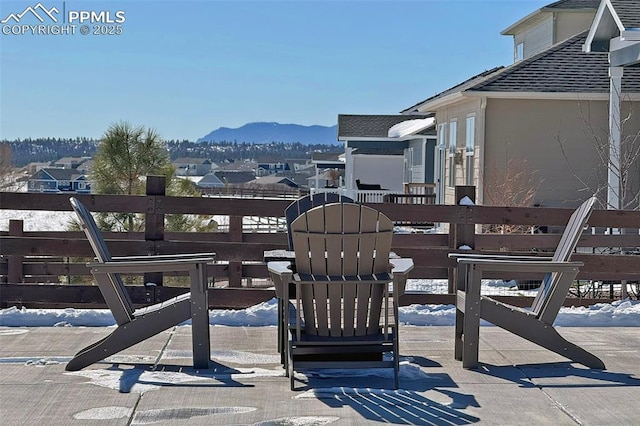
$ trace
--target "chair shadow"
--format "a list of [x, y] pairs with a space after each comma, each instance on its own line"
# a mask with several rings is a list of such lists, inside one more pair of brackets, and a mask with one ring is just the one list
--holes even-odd
[[[234, 369], [212, 361], [210, 361], [208, 369], [195, 369], [192, 367], [173, 365], [163, 365], [116, 363], [105, 369], [111, 371], [122, 371], [119, 381], [119, 392], [124, 393], [130, 393], [132, 389], [136, 384], [141, 385], [152, 385], [160, 387], [181, 387], [200, 388], [223, 387], [255, 387], [251, 384], [244, 384], [232, 379], [232, 374], [243, 374], [238, 370]], [[197, 380], [204, 378], [215, 380], [220, 383], [212, 384], [211, 382], [203, 383], [175, 382], [155, 380], [146, 380], [141, 378], [143, 373], [179, 373]], [[133, 367], [131, 368], [121, 368], [121, 366]]]
[[416, 391], [403, 389], [399, 390], [381, 390], [357, 388], [344, 388], [343, 393], [335, 393], [328, 397], [319, 396], [319, 399], [330, 407], [335, 408], [347, 406], [358, 412], [366, 421], [386, 423], [414, 425], [465, 425], [479, 422], [480, 418], [465, 413], [459, 410], [478, 405], [474, 397], [447, 390], [441, 392], [452, 399], [452, 403], [444, 404], [427, 398]]
[[[472, 407], [480, 407], [474, 395], [459, 393], [452, 389], [459, 388], [457, 384], [447, 373], [422, 373], [422, 375], [414, 375], [414, 368], [440, 366], [440, 364], [423, 357], [412, 357], [409, 363], [414, 365], [405, 371], [408, 376], [403, 377], [401, 366], [400, 389], [392, 390], [385, 388], [393, 378], [372, 376], [312, 375], [308, 376], [304, 387], [296, 387], [296, 391], [309, 391], [320, 401], [333, 408], [348, 406], [358, 413], [367, 421], [384, 423], [418, 425], [461, 425], [477, 423], [481, 418], [460, 411]], [[443, 403], [427, 398], [423, 393], [432, 390], [452, 399], [450, 403]]]
[[[585, 368], [580, 368], [576, 367], [569, 362], [559, 362], [555, 363], [535, 364], [519, 364], [508, 366], [495, 366], [481, 362], [477, 370], [485, 374], [513, 382], [523, 387], [528, 387], [541, 386], [531, 381], [539, 379], [571, 378], [569, 377], [586, 379], [594, 382], [584, 383], [544, 383], [544, 388], [582, 388], [605, 387], [624, 387], [629, 386], [636, 387], [640, 387], [640, 379], [628, 374]], [[517, 369], [521, 374], [516, 376], [513, 369]]]

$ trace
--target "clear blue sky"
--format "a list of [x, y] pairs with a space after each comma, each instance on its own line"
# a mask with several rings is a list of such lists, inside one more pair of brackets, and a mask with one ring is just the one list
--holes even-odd
[[[512, 37], [500, 35], [500, 31], [553, 0], [462, 0], [240, 1], [120, 1], [40, 0], [43, 6], [68, 11], [125, 11], [121, 35], [81, 35], [77, 26], [75, 35], [0, 35], [0, 138], [100, 136], [111, 123], [124, 120], [156, 129], [166, 139], [196, 139], [219, 127], [238, 127], [248, 122], [273, 121], [284, 123], [334, 125], [338, 114], [393, 114], [489, 68], [512, 63]], [[37, 4], [39, 0], [27, 1], [0, 1], [0, 20]], [[34, 17], [25, 16], [20, 23], [38, 24]]]

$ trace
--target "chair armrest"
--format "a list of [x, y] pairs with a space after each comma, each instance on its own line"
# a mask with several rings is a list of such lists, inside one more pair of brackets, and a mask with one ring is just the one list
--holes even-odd
[[193, 259], [198, 259], [202, 258], [209, 259], [209, 258], [214, 259], [216, 255], [215, 253], [187, 253], [185, 254], [156, 255], [136, 256], [122, 256], [112, 257], [111, 261], [117, 262], [124, 261], [136, 261], [159, 260], [167, 260], [186, 259], [184, 258]]
[[197, 264], [205, 264], [213, 262], [214, 257], [200, 257], [196, 258], [162, 259], [145, 258], [145, 260], [124, 260], [112, 261], [101, 263], [95, 262], [87, 263], [88, 267], [97, 272], [104, 273], [134, 273], [157, 272], [186, 271], [192, 270]]
[[271, 278], [274, 283], [277, 298], [282, 299], [288, 299], [288, 288], [293, 276], [293, 272], [291, 269], [291, 262], [287, 261], [272, 261], [267, 263], [267, 267]]
[[484, 259], [482, 258], [501, 260], [529, 260], [548, 261], [552, 260], [552, 256], [542, 256], [520, 255], [505, 255], [495, 254], [473, 253], [449, 253], [447, 257], [455, 259], [466, 258], [475, 258]]
[[399, 297], [404, 294], [407, 280], [409, 272], [414, 268], [414, 264], [412, 258], [392, 258], [388, 260], [392, 267], [391, 273], [393, 277], [393, 288], [394, 296]]
[[508, 260], [488, 258], [473, 258], [458, 258], [457, 260], [459, 265], [474, 265], [485, 271], [524, 272], [558, 272], [574, 270], [584, 265], [584, 262], [559, 262], [540, 260]]

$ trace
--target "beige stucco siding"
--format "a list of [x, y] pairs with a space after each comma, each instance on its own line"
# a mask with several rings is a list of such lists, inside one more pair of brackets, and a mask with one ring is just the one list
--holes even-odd
[[[608, 107], [605, 101], [568, 101], [522, 100], [489, 99], [487, 105], [484, 176], [491, 176], [493, 167], [504, 168], [509, 159], [525, 159], [531, 170], [535, 171], [540, 180], [539, 188], [536, 194], [536, 202], [546, 206], [572, 207], [590, 193], [606, 186], [606, 164], [599, 156], [595, 147], [595, 138], [607, 141], [608, 117]], [[636, 119], [625, 125], [625, 135], [638, 134], [640, 122]], [[623, 108], [628, 111], [628, 104]]]

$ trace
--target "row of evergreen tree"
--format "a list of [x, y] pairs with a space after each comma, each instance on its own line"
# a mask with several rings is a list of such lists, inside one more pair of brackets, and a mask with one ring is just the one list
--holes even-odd
[[[170, 140], [166, 142], [170, 158], [174, 159], [182, 157], [205, 158], [215, 162], [232, 161], [248, 159], [259, 161], [280, 161], [293, 158], [310, 158], [313, 152], [342, 152], [343, 148], [339, 145], [288, 143], [275, 142], [266, 144], [259, 144], [233, 141], [207, 142], [198, 143], [186, 140]], [[31, 138], [12, 140], [2, 140], [0, 143], [9, 146], [11, 150], [11, 161], [14, 167], [21, 167], [31, 162], [50, 162], [65, 157], [94, 157], [100, 141], [91, 138], [81, 137], [67, 139], [61, 138]]]

